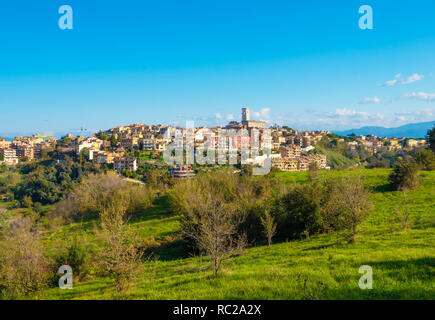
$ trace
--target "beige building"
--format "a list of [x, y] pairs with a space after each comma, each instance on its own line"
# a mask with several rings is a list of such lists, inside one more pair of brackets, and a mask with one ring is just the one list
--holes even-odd
[[19, 160], [18, 156], [17, 158], [16, 150], [14, 149], [9, 148], [7, 149], [0, 150], [0, 151], [3, 155], [4, 160], [3, 160], [5, 164], [9, 165], [18, 164]]
[[281, 154], [282, 158], [287, 159], [285, 158], [293, 159], [297, 158], [301, 156], [301, 147], [297, 145], [289, 145], [281, 148]]
[[120, 174], [124, 169], [134, 172], [137, 170], [137, 162], [136, 158], [132, 157], [116, 157], [113, 159], [114, 169], [115, 171]]

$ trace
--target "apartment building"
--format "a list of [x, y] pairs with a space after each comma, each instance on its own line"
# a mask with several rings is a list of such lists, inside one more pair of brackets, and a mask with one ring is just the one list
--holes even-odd
[[191, 165], [175, 165], [171, 170], [170, 172], [173, 177], [176, 178], [184, 178], [196, 176]]
[[[110, 164], [114, 162], [115, 154], [111, 152], [104, 151], [100, 151], [92, 150], [92, 159], [89, 159], [96, 163], [101, 164]], [[91, 151], [90, 154], [91, 156]]]
[[136, 158], [132, 157], [115, 157], [113, 160], [114, 170], [118, 173], [120, 174], [125, 169], [130, 171], [133, 172], [137, 171], [137, 162]]
[[280, 149], [281, 151], [281, 155], [283, 159], [290, 158], [288, 159], [293, 159], [297, 158], [301, 156], [301, 147], [298, 145], [287, 145], [289, 146], [285, 146]]
[[101, 149], [101, 147], [103, 143], [103, 141], [93, 136], [80, 141], [76, 147], [76, 154], [78, 155], [80, 154], [82, 150], [86, 149], [90, 150], [91, 149]]
[[0, 138], [0, 149], [6, 149], [10, 148], [11, 144], [11, 142], [4, 139], [5, 138]]
[[17, 145], [16, 146], [16, 154], [18, 158], [26, 158], [29, 160], [33, 160], [34, 158], [34, 147], [30, 145], [23, 144], [19, 144]]
[[298, 171], [298, 161], [295, 159], [290, 159], [288, 158], [284, 159], [280, 157], [273, 157], [275, 158], [271, 158], [271, 163], [272, 167], [275, 167], [282, 171]]
[[11, 148], [7, 148], [9, 149], [4, 149], [0, 150], [0, 151], [3, 155], [4, 160], [3, 160], [5, 164], [9, 165], [18, 164], [19, 160], [18, 156], [17, 158], [16, 150]]

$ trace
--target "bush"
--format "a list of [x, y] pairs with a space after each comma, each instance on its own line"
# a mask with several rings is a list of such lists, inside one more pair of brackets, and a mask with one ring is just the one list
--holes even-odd
[[44, 205], [49, 204], [53, 204], [61, 200], [69, 191], [76, 182], [80, 182], [87, 174], [96, 173], [100, 170], [98, 166], [88, 162], [82, 165], [70, 161], [68, 162], [51, 164], [43, 163], [28, 163], [20, 167], [20, 173], [24, 176], [21, 182], [12, 188], [16, 199], [21, 200], [25, 197], [30, 197], [33, 202], [39, 202]]
[[432, 150], [428, 149], [424, 149], [416, 152], [415, 156], [415, 160], [418, 165], [423, 169], [428, 170], [435, 170], [435, 154]]
[[88, 266], [90, 262], [91, 253], [90, 249], [83, 238], [78, 238], [77, 236], [74, 238], [69, 240], [66, 244], [62, 249], [60, 254], [56, 260], [56, 267], [63, 265], [68, 265], [72, 268], [75, 280], [82, 279], [87, 275], [88, 271]]
[[143, 255], [136, 245], [136, 234], [127, 227], [126, 222], [126, 215], [129, 199], [123, 194], [117, 194], [115, 197], [111, 198], [109, 202], [105, 204], [100, 216], [100, 229], [97, 230], [97, 234], [104, 244], [104, 246], [100, 252], [99, 261], [103, 270], [107, 271], [114, 279], [116, 283], [116, 289], [118, 294], [125, 294], [133, 282], [132, 281], [139, 272], [139, 263]]
[[4, 250], [1, 255], [0, 266], [0, 281], [4, 288], [2, 295], [6, 298], [10, 298], [14, 299], [27, 296], [39, 291], [48, 286], [49, 272], [49, 260], [45, 257], [42, 244], [39, 239], [39, 232], [35, 229], [34, 224], [30, 219], [20, 219], [14, 221], [5, 235]]
[[414, 161], [406, 160], [408, 161], [404, 161], [397, 163], [394, 167], [393, 172], [389, 175], [389, 180], [393, 187], [397, 190], [402, 191], [414, 189], [418, 187], [420, 183], [420, 178], [418, 175], [419, 165]]
[[182, 233], [186, 242], [195, 249], [206, 253], [211, 257], [213, 270], [215, 276], [220, 269], [223, 259], [235, 251], [239, 252], [247, 242], [244, 234], [241, 230], [241, 225], [246, 216], [247, 209], [256, 199], [258, 190], [252, 182], [250, 177], [236, 175], [228, 170], [220, 170], [216, 172], [199, 174], [195, 178], [181, 181], [170, 194], [170, 202], [173, 211], [182, 215], [181, 226]]
[[323, 230], [323, 224], [320, 206], [318, 184], [308, 184], [306, 185], [298, 185], [292, 186], [288, 192], [276, 200], [273, 214], [277, 222], [277, 237], [284, 239], [295, 239], [315, 234]]
[[426, 139], [430, 146], [431, 150], [435, 153], [435, 125], [433, 128], [427, 131], [427, 134]]
[[346, 240], [350, 242], [355, 242], [359, 231], [358, 227], [370, 213], [373, 205], [369, 199], [369, 190], [365, 187], [361, 177], [351, 178], [343, 178], [340, 180], [331, 180], [326, 182], [322, 210], [323, 221], [325, 230], [334, 231], [345, 231], [344, 235]]
[[92, 213], [100, 213], [116, 194], [124, 193], [128, 201], [127, 215], [133, 215], [141, 212], [151, 206], [156, 196], [154, 191], [143, 185], [126, 182], [117, 175], [113, 174], [105, 175], [92, 175], [82, 183], [78, 185], [68, 194], [67, 198], [56, 205], [55, 214], [69, 220], [76, 218], [83, 217]]

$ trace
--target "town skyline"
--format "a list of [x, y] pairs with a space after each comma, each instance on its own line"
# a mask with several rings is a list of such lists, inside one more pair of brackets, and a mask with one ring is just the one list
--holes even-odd
[[[417, 138], [423, 138], [426, 134], [427, 129], [431, 127], [435, 123], [435, 119], [431, 121], [427, 121], [414, 123], [407, 123], [403, 125], [395, 127], [373, 126], [366, 126], [344, 130], [336, 130], [313, 128], [298, 129], [297, 127], [291, 128], [297, 131], [326, 131], [342, 135], [346, 135], [351, 133], [355, 133], [358, 135], [367, 135], [369, 134], [382, 137], [394, 137]], [[15, 137], [25, 136], [42, 135], [52, 136], [58, 139], [69, 134], [80, 136], [88, 137], [107, 130], [118, 127], [127, 127], [135, 125], [147, 125], [151, 126], [155, 125], [169, 127], [186, 128], [186, 123], [193, 121], [191, 120], [186, 120], [186, 122], [179, 124], [172, 123], [166, 124], [162, 122], [154, 123], [139, 122], [120, 124], [115, 126], [89, 130], [83, 126], [74, 130], [56, 132], [50, 131], [28, 131], [0, 132], [0, 137], [10, 141]], [[194, 120], [195, 128], [208, 127], [220, 127], [224, 128], [226, 124], [202, 125], [197, 125]], [[271, 122], [265, 121], [268, 127], [291, 127], [285, 124], [281, 125], [276, 124], [268, 124]], [[403, 129], [399, 131], [406, 134], [395, 134], [395, 129]], [[388, 134], [378, 134], [377, 131], [388, 132]], [[228, 122], [238, 120], [234, 118], [231, 118]], [[418, 135], [414, 134], [419, 131]], [[412, 129], [407, 129], [409, 127]], [[360, 131], [364, 133], [359, 133]]]

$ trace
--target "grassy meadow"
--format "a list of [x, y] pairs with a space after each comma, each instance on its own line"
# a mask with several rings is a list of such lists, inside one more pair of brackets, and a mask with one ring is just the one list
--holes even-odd
[[[152, 207], [129, 221], [129, 226], [137, 230], [143, 240], [154, 244], [153, 259], [142, 265], [140, 274], [125, 298], [132, 299], [366, 299], [433, 299], [435, 295], [435, 172], [421, 171], [422, 183], [419, 188], [408, 192], [407, 198], [413, 226], [406, 231], [401, 230], [400, 225], [394, 218], [397, 209], [405, 204], [403, 192], [391, 191], [387, 179], [390, 169], [362, 170], [321, 171], [318, 178], [321, 179], [329, 175], [362, 175], [372, 191], [371, 197], [375, 206], [374, 211], [362, 226], [359, 242], [355, 244], [348, 244], [336, 233], [320, 235], [306, 239], [273, 244], [270, 248], [265, 244], [247, 248], [243, 253], [234, 256], [224, 262], [222, 273], [213, 278], [208, 257], [193, 257], [186, 255], [179, 237], [179, 217], [169, 214], [167, 197], [163, 196], [157, 199]], [[75, 282], [73, 290], [62, 290], [56, 287], [46, 290], [31, 298], [40, 299], [116, 299], [113, 279], [91, 277], [87, 281]], [[60, 240], [81, 236], [98, 248], [98, 242], [94, 234], [95, 216], [84, 221], [60, 227], [54, 232], [44, 233], [44, 242], [49, 246]], [[361, 290], [358, 285], [359, 267], [367, 264], [373, 268], [373, 290]], [[307, 172], [280, 172], [280, 176], [288, 183], [304, 183], [308, 181]]]

